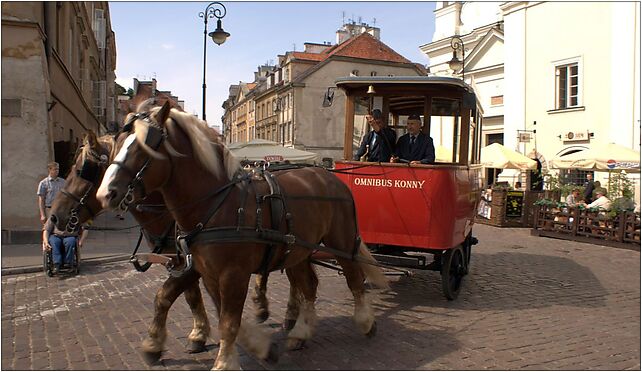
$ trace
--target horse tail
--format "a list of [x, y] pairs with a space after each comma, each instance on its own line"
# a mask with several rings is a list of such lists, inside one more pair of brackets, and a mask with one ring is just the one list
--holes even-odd
[[[388, 280], [383, 273], [382, 269], [379, 267], [368, 263], [360, 262], [360, 265], [368, 281], [374, 285], [379, 288], [386, 289], [390, 289], [389, 285]], [[359, 249], [360, 255], [368, 261], [375, 263], [377, 262], [371, 254], [364, 243], [361, 241]]]

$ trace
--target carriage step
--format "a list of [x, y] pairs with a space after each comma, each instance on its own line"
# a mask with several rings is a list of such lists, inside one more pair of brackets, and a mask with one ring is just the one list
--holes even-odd
[[426, 261], [426, 257], [422, 256], [408, 255], [401, 256], [397, 255], [392, 255], [372, 253], [372, 256], [379, 262], [389, 265], [393, 266], [410, 268], [423, 269], [427, 268]]

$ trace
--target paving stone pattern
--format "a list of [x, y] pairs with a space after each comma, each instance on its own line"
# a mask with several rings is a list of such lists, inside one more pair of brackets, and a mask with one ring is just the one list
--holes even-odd
[[[268, 365], [240, 351], [242, 369], [249, 370], [445, 370], [522, 369], [531, 370], [640, 369], [640, 252], [530, 236], [527, 229], [499, 229], [488, 226], [475, 226], [481, 244], [474, 247], [471, 272], [457, 301], [448, 301], [442, 296], [439, 274], [419, 271], [410, 277], [391, 277], [391, 290], [372, 292], [378, 324], [377, 336], [369, 340], [358, 333], [352, 323], [352, 300], [343, 277], [327, 269], [319, 269], [319, 297], [316, 306], [319, 318], [316, 334], [303, 350], [282, 353], [279, 364]], [[192, 324], [191, 313], [181, 296], [169, 313], [166, 349], [159, 365], [147, 366], [140, 355], [140, 346], [152, 316], [154, 294], [168, 275], [163, 268], [155, 267], [144, 273], [136, 273], [128, 263], [86, 267], [77, 277], [49, 278], [40, 273], [2, 276], [1, 367], [5, 370], [144, 370], [211, 369], [217, 350], [217, 325], [212, 302], [203, 290], [212, 326], [212, 337], [206, 353], [186, 354], [185, 347]], [[270, 276], [269, 295], [272, 314], [265, 326], [274, 331], [274, 339], [283, 347], [286, 335], [279, 327], [283, 318], [289, 285], [285, 275], [277, 272]], [[252, 303], [248, 299], [245, 316], [252, 317]]]

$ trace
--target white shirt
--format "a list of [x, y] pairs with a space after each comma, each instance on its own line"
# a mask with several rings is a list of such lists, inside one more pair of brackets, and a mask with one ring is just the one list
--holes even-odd
[[609, 210], [611, 206], [611, 201], [605, 196], [603, 195], [591, 203], [587, 205], [587, 209], [588, 208], [598, 207], [600, 209]]
[[59, 177], [53, 178], [48, 176], [40, 182], [38, 186], [37, 195], [45, 198], [45, 207], [51, 207], [54, 199], [57, 194], [65, 185], [65, 180]]

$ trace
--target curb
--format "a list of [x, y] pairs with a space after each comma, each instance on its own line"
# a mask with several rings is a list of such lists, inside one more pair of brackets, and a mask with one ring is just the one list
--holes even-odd
[[[98, 265], [116, 262], [126, 262], [130, 260], [131, 255], [117, 255], [115, 256], [99, 257], [93, 258], [81, 259], [81, 266], [89, 266]], [[37, 266], [27, 266], [8, 268], [1, 268], [1, 276], [7, 275], [11, 275], [27, 273], [43, 272], [43, 265]]]

